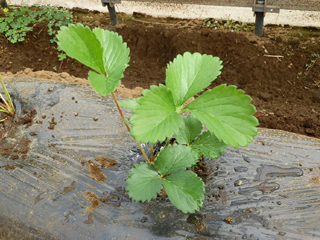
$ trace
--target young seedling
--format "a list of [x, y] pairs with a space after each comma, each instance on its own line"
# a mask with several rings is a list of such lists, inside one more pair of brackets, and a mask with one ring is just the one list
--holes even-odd
[[[211, 158], [217, 158], [222, 155], [228, 145], [238, 148], [240, 146], [245, 146], [252, 141], [257, 132], [258, 121], [253, 115], [256, 109], [250, 103], [252, 99], [234, 86], [221, 85], [204, 93], [187, 105], [188, 100], [201, 92], [206, 88], [219, 76], [222, 66], [222, 62], [218, 57], [197, 53], [192, 54], [188, 52], [178, 56], [168, 64], [166, 74], [166, 85], [153, 86], [142, 92], [142, 97], [118, 102], [114, 93], [116, 87], [120, 85], [120, 80], [129, 62], [129, 50], [121, 37], [116, 33], [96, 28], [92, 30], [80, 24], [72, 25], [62, 27], [57, 36], [59, 47], [69, 56], [76, 59], [94, 70], [89, 72], [89, 81], [96, 92], [103, 96], [111, 94], [127, 129], [135, 140], [145, 157], [147, 161], [135, 165], [128, 177], [126, 190], [131, 198], [136, 201], [151, 201], [164, 188], [171, 202], [181, 211], [193, 213], [202, 207], [205, 193], [204, 182], [191, 170], [196, 164], [201, 155]], [[140, 143], [148, 143], [153, 144], [159, 141], [165, 142], [165, 146], [158, 154], [155, 159], [148, 158], [141, 147]], [[121, 110], [120, 106], [130, 109], [133, 114], [128, 124]], [[172, 145], [168, 141], [174, 136], [177, 143]], [[186, 118], [182, 117], [182, 113], [190, 113]]]
[[[3, 112], [11, 116], [13, 116], [15, 112], [15, 109], [11, 99], [10, 95], [7, 90], [4, 84], [4, 82], [0, 73], [0, 78], [1, 84], [5, 94], [6, 98], [6, 99], [4, 98], [2, 94], [0, 94], [0, 96], [2, 103], [0, 103], [0, 112]], [[6, 121], [5, 120], [5, 119], [1, 119], [0, 122]]]

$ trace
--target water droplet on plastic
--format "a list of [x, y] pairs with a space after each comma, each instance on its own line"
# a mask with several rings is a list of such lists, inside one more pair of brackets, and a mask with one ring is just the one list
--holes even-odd
[[257, 169], [258, 174], [257, 175], [256, 180], [262, 181], [267, 180], [271, 178], [282, 177], [299, 177], [303, 175], [303, 171], [299, 168], [293, 167], [295, 168], [282, 168], [277, 166], [271, 165], [263, 165], [263, 166]]
[[275, 191], [279, 189], [280, 187], [281, 186], [277, 183], [272, 183], [264, 182], [258, 185], [253, 187], [249, 187], [241, 189], [240, 189], [238, 193], [242, 195], [248, 195], [253, 192], [257, 191], [261, 191], [263, 194], [267, 194]]
[[232, 206], [236, 206], [246, 204], [259, 203], [257, 202], [269, 201], [273, 199], [274, 198], [272, 198], [268, 196], [264, 196], [258, 199], [252, 199], [254, 198], [240, 200], [232, 201], [230, 205]]
[[239, 166], [240, 167], [236, 167], [234, 168], [235, 172], [244, 172], [248, 171], [248, 168], [247, 167]]
[[249, 157], [245, 156], [243, 156], [244, 161], [248, 162], [246, 163], [251, 163], [251, 159]]

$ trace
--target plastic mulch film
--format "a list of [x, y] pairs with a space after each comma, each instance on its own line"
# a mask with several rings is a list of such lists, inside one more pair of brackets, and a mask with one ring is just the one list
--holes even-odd
[[178, 210], [167, 200], [156, 199], [145, 203], [131, 202], [125, 191], [125, 181], [131, 167], [140, 160], [133, 141], [123, 124], [111, 97], [100, 97], [90, 88], [35, 79], [22, 78], [13, 80], [6, 85], [14, 99], [19, 115], [23, 114], [22, 109], [35, 109], [37, 113], [29, 127], [20, 126], [14, 135], [1, 141], [0, 174], [0, 237], [11, 239], [157, 239], [275, 239], [283, 237], [287, 239], [320, 239], [320, 229], [318, 225], [320, 218], [320, 140], [275, 130], [259, 129], [259, 134], [248, 147], [236, 150], [229, 148], [223, 156], [216, 160], [205, 159], [209, 172], [206, 184], [206, 199], [202, 210], [193, 214], [184, 214]]

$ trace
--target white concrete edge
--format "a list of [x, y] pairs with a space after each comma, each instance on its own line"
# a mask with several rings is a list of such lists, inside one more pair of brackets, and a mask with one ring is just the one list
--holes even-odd
[[[169, 3], [155, 3], [134, 1], [122, 1], [122, 4], [115, 5], [117, 12], [122, 12], [128, 14], [135, 12], [145, 13], [154, 17], [171, 17], [187, 19], [204, 19], [208, 18], [223, 19], [231, 19], [242, 22], [253, 23], [255, 19], [251, 8], [237, 7], [212, 6], [208, 5], [175, 4]], [[312, 11], [286, 10], [281, 9], [280, 14], [274, 13], [267, 13], [264, 22], [266, 24], [271, 24], [282, 25], [287, 24], [293, 26], [301, 26], [320, 27], [320, 12]], [[55, 0], [54, 5], [62, 6], [68, 8], [78, 7], [86, 9], [95, 10], [103, 12], [107, 12], [107, 8], [101, 6], [101, 0], [71, 0], [67, 1], [63, 0]], [[11, 0], [12, 4], [17, 5], [26, 4], [30, 5], [35, 4], [39, 4], [44, 5], [49, 4], [53, 5], [51, 0]]]

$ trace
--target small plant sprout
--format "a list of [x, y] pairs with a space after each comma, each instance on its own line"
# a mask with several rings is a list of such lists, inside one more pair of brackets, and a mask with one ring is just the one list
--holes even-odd
[[[6, 99], [4, 98], [2, 94], [0, 94], [1, 101], [0, 104], [0, 112], [3, 112], [11, 116], [13, 116], [15, 112], [15, 109], [10, 96], [4, 84], [4, 82], [0, 73], [0, 79], [4, 93], [5, 93]], [[5, 119], [1, 119], [0, 122], [6, 121], [5, 120]]]
[[[69, 56], [76, 59], [91, 68], [88, 78], [92, 86], [97, 93], [103, 96], [111, 94], [126, 127], [135, 140], [147, 161], [136, 164], [128, 176], [126, 189], [130, 198], [136, 201], [149, 201], [155, 198], [164, 189], [173, 205], [185, 213], [192, 213], [200, 209], [203, 205], [205, 189], [203, 180], [192, 171], [202, 155], [212, 159], [220, 157], [229, 145], [235, 148], [246, 145], [252, 141], [257, 132], [258, 121], [253, 115], [256, 110], [251, 103], [251, 98], [233, 86], [221, 85], [205, 92], [189, 104], [189, 99], [202, 92], [221, 74], [222, 62], [219, 58], [204, 54], [187, 52], [178, 56], [167, 65], [166, 76], [166, 85], [153, 86], [143, 91], [141, 97], [118, 102], [114, 93], [116, 87], [120, 85], [120, 81], [129, 62], [129, 50], [121, 37], [116, 33], [98, 28], [91, 30], [81, 24], [74, 25], [72, 24], [67, 27], [62, 27], [57, 35], [58, 45]], [[164, 142], [164, 147], [155, 157], [151, 155], [150, 160], [143, 150], [140, 143], [148, 143], [153, 144], [157, 142]], [[120, 106], [131, 110], [133, 114], [129, 122], [125, 119]], [[171, 144], [172, 137], [176, 138], [176, 143]], [[182, 117], [183, 112], [188, 117]]]

